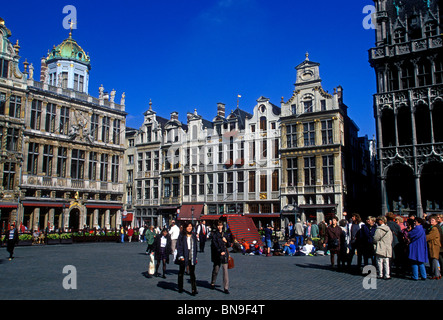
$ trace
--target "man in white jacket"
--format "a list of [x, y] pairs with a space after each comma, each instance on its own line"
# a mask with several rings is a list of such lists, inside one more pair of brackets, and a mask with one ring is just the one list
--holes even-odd
[[174, 254], [175, 248], [176, 250], [176, 245], [178, 237], [179, 237], [180, 231], [179, 227], [176, 225], [174, 220], [172, 220], [171, 225], [171, 229], [170, 227], [169, 233], [171, 237], [171, 250]]
[[373, 242], [375, 246], [375, 253], [377, 266], [378, 278], [380, 279], [384, 277], [385, 280], [391, 279], [390, 275], [389, 260], [392, 256], [392, 245], [393, 237], [392, 232], [388, 226], [386, 225], [387, 221], [386, 217], [381, 216], [376, 219], [377, 224], [379, 225], [376, 230], [373, 238]]

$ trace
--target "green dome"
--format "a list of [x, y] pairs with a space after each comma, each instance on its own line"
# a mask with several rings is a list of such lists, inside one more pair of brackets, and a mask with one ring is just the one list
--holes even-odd
[[88, 66], [89, 70], [91, 68], [90, 63], [90, 58], [85, 52], [77, 43], [70, 34], [69, 38], [65, 39], [62, 43], [57, 46], [54, 46], [52, 50], [49, 51], [46, 61], [48, 63], [54, 60], [64, 59], [69, 60], [73, 60], [81, 63]]

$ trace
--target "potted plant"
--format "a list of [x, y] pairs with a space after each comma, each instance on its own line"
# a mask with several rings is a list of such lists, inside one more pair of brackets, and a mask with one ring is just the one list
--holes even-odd
[[74, 232], [72, 236], [73, 237], [73, 241], [76, 242], [83, 242], [85, 241], [85, 237], [83, 233], [84, 232]]
[[46, 242], [48, 245], [55, 244], [60, 244], [60, 235], [57, 233], [51, 233], [46, 235]]
[[30, 234], [20, 234], [19, 237], [19, 241], [17, 245], [22, 246], [28, 246], [32, 245], [32, 235]]
[[72, 244], [73, 242], [72, 233], [61, 233], [60, 236], [60, 243], [65, 244]]

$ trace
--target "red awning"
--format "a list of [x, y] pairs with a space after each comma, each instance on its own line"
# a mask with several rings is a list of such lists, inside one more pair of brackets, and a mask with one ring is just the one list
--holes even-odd
[[218, 220], [223, 216], [221, 215], [217, 215], [210, 214], [206, 215], [203, 215], [199, 218], [202, 220]]
[[[180, 220], [199, 220], [203, 210], [203, 204], [191, 204], [189, 205], [184, 205], [180, 208], [180, 212], [177, 219]], [[193, 207], [194, 211], [192, 213], [192, 209]]]
[[87, 204], [85, 205], [87, 208], [100, 209], [122, 209], [122, 207], [121, 205], [97, 204]]
[[68, 206], [70, 205], [68, 203], [52, 202], [43, 201], [39, 202], [33, 201], [35, 202], [27, 202], [23, 201], [23, 206], [40, 207], [63, 207], [63, 205]]
[[133, 219], [133, 213], [127, 213], [126, 215], [122, 215], [122, 221], [124, 221], [131, 222]]
[[17, 208], [18, 206], [18, 204], [14, 203], [0, 203], [0, 208]]

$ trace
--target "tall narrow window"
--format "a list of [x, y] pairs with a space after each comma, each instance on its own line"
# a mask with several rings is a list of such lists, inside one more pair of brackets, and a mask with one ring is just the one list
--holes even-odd
[[106, 143], [109, 143], [110, 136], [110, 117], [103, 117], [102, 124], [102, 141]]
[[333, 131], [332, 127], [333, 123], [332, 120], [323, 120], [325, 121], [321, 121], [322, 131], [322, 144], [325, 145], [329, 144], [333, 144]]
[[171, 195], [171, 178], [169, 177], [165, 177], [164, 180], [164, 197], [169, 198]]
[[[121, 130], [120, 127], [121, 121], [117, 119], [116, 118], [113, 122], [113, 137], [112, 139], [113, 143], [119, 145], [120, 143], [120, 134]], [[150, 131], [149, 134], [150, 136]], [[149, 139], [148, 141], [150, 141]]]
[[435, 82], [436, 84], [440, 84], [443, 83], [443, 59], [441, 55], [437, 57], [437, 58], [435, 61]]
[[51, 176], [52, 174], [53, 154], [53, 146], [49, 145], [44, 145], [43, 150], [43, 157], [42, 172], [47, 176]]
[[293, 125], [288, 125], [286, 126], [287, 136], [286, 134], [287, 142], [287, 148], [294, 148], [298, 146], [297, 143], [297, 127], [294, 123]]
[[308, 157], [304, 159], [305, 165], [304, 164], [305, 181], [305, 185], [308, 186], [315, 186], [316, 182], [316, 170], [315, 157]]
[[97, 175], [98, 157], [97, 152], [90, 152], [89, 155], [89, 171], [88, 173], [89, 179], [94, 181], [97, 180]]
[[56, 105], [52, 103], [48, 103], [47, 105], [46, 114], [45, 131], [47, 132], [54, 133], [56, 129]]
[[272, 191], [278, 191], [279, 189], [279, 174], [278, 170], [274, 170], [272, 174]]
[[173, 177], [172, 182], [172, 187], [173, 197], [177, 198], [178, 197], [180, 196], [179, 179], [179, 177]]
[[57, 176], [60, 177], [65, 178], [66, 176], [67, 156], [67, 148], [65, 147], [60, 147], [58, 148], [57, 161]]
[[243, 193], [244, 191], [244, 172], [242, 171], [238, 171], [237, 174], [237, 192], [239, 193]]
[[66, 135], [68, 134], [69, 124], [69, 108], [64, 106], [63, 105], [60, 109], [60, 114], [59, 133], [62, 134]]
[[247, 191], [251, 192], [249, 193], [256, 192], [256, 188], [255, 175], [255, 171], [249, 171], [249, 179], [248, 177], [249, 185], [249, 190]]
[[401, 70], [401, 77], [402, 89], [406, 89], [415, 87], [415, 82], [414, 67], [411, 63], [405, 62], [402, 67]]
[[22, 101], [20, 96], [11, 95], [10, 97], [9, 110], [9, 115], [10, 117], [19, 118], [21, 117], [21, 107]]
[[16, 174], [15, 169], [15, 163], [11, 162], [6, 162], [4, 163], [3, 172], [3, 190], [14, 190], [14, 186], [15, 174]]
[[304, 145], [307, 146], [314, 146], [315, 144], [315, 124], [314, 122], [310, 122], [308, 123], [304, 123]]
[[8, 77], [8, 73], [9, 61], [4, 59], [0, 59], [0, 77], [6, 78]]
[[260, 192], [267, 192], [267, 177], [266, 173], [261, 173], [260, 176]]
[[90, 135], [91, 135], [94, 141], [97, 141], [98, 137], [99, 123], [99, 115], [94, 113], [94, 114], [91, 115]]
[[105, 182], [107, 182], [108, 178], [108, 174], [109, 158], [108, 154], [101, 154], [100, 163], [100, 181]]
[[298, 182], [298, 165], [297, 158], [290, 158], [288, 159], [287, 160], [287, 170], [288, 182], [288, 186], [297, 186]]
[[71, 155], [71, 178], [74, 179], [83, 179], [84, 177], [84, 173], [85, 155], [85, 151], [76, 149], [73, 149]]
[[260, 117], [260, 130], [262, 131], [266, 131], [267, 129], [267, 120], [265, 116], [261, 116], [263, 117]]
[[119, 179], [119, 159], [120, 159], [119, 155], [114, 155], [112, 156], [111, 171], [111, 181], [114, 183], [118, 183]]
[[31, 142], [30, 144], [29, 142], [28, 155], [28, 161], [27, 170], [29, 174], [36, 175], [38, 171], [38, 167], [39, 149], [39, 144], [37, 143]]
[[323, 156], [323, 184], [326, 185], [333, 185], [334, 183], [334, 159], [333, 155], [329, 155], [327, 156]]
[[43, 101], [34, 99], [33, 101], [32, 99], [31, 109], [30, 129], [40, 130], [41, 118], [42, 106], [42, 102]]
[[[8, 151], [17, 152], [18, 150], [18, 144], [20, 131], [16, 128], [8, 128], [7, 131], [6, 144], [6, 148]], [[0, 132], [1, 135], [3, 135], [3, 132]]]

